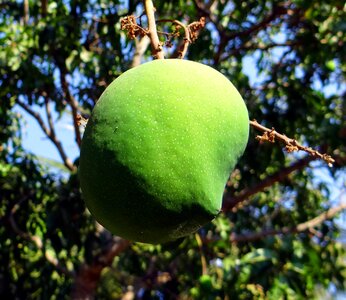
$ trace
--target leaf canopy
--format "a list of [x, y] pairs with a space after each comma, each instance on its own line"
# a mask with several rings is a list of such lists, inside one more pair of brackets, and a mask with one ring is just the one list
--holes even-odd
[[[278, 1], [274, 0], [224, 1], [155, 1], [157, 20], [176, 19], [187, 25], [205, 16], [207, 23], [196, 41], [189, 48], [186, 58], [208, 64], [225, 74], [235, 85], [245, 100], [252, 119], [333, 156], [336, 161], [332, 168], [326, 168], [324, 163], [300, 154], [287, 154], [281, 146], [257, 142], [254, 137], [257, 133], [253, 130], [245, 153], [227, 183], [224, 200], [227, 210], [197, 233], [173, 245], [128, 244], [97, 225], [86, 209], [80, 193], [77, 173], [78, 159], [73, 163], [64, 150], [70, 142], [60, 135], [55, 123], [63, 113], [68, 112], [76, 134], [80, 129], [76, 121], [77, 112], [85, 116], [89, 114], [105, 87], [123, 72], [131, 67], [141, 45], [141, 39], [130, 40], [120, 28], [120, 19], [127, 15], [135, 14], [142, 27], [147, 27], [143, 5], [138, 1], [91, 0], [87, 1], [27, 1], [4, 1], [0, 6], [0, 259], [0, 299], [66, 299], [73, 298], [120, 299], [126, 295], [144, 299], [315, 299], [322, 286], [323, 291], [332, 285], [344, 290], [346, 280], [345, 247], [339, 240], [341, 231], [334, 217], [310, 227], [308, 222], [338, 203], [345, 192], [345, 144], [346, 136], [345, 101], [346, 5], [340, 0], [314, 2], [305, 0]], [[38, 157], [23, 146], [24, 115], [36, 120], [46, 136], [58, 149], [59, 159], [66, 169], [65, 176], [61, 175], [61, 165]], [[173, 46], [165, 49], [166, 57], [175, 57], [183, 40], [181, 36], [172, 39]], [[174, 26], [169, 22], [157, 22], [159, 32], [173, 32]], [[148, 43], [139, 56], [142, 62], [152, 59]], [[298, 224], [305, 224], [307, 229], [299, 231]], [[161, 33], [160, 38], [164, 43], [168, 35]]]

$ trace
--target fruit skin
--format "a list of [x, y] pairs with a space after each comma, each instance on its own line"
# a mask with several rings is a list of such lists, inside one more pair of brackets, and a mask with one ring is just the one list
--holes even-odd
[[82, 140], [79, 171], [82, 193], [88, 208], [97, 221], [113, 233], [129, 240], [154, 244], [171, 241], [190, 234], [214, 218], [220, 211], [225, 184], [231, 171], [246, 147], [249, 131], [249, 120], [245, 103], [236, 89], [227, 78], [217, 71], [205, 65], [190, 61], [174, 59], [153, 61], [143, 64], [124, 73], [111, 83], [104, 92], [95, 106], [89, 120]]

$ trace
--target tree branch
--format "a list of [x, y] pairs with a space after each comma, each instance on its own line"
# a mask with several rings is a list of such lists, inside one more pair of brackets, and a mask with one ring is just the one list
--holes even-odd
[[109, 246], [104, 252], [97, 257], [95, 259], [91, 265], [85, 264], [81, 266], [79, 271], [76, 277], [75, 276], [74, 286], [72, 290], [72, 299], [80, 300], [83, 299], [94, 299], [94, 295], [101, 275], [102, 270], [106, 267], [111, 265], [115, 257], [124, 251], [130, 246], [130, 242], [119, 237], [114, 237], [111, 242]]
[[190, 31], [189, 26], [187, 26], [181, 22], [177, 20], [165, 19], [161, 19], [156, 22], [169, 22], [178, 26], [179, 27], [183, 28], [184, 32], [184, 37], [182, 45], [179, 47], [178, 52], [178, 57], [179, 59], [183, 59], [186, 54], [188, 47], [191, 42], [190, 35]]
[[63, 161], [65, 166], [71, 171], [74, 171], [76, 168], [73, 164], [72, 162], [67, 156], [64, 150], [61, 142], [57, 137], [55, 134], [54, 130], [48, 129], [40, 115], [36, 112], [30, 108], [30, 106], [26, 104], [18, 99], [17, 98], [16, 103], [19, 105], [28, 113], [34, 118], [35, 118], [41, 128], [46, 135], [53, 143], [57, 149], [59, 153], [59, 154]]
[[303, 151], [307, 152], [310, 156], [319, 158], [323, 160], [328, 163], [328, 166], [332, 166], [335, 161], [331, 156], [326, 154], [322, 154], [318, 151], [313, 149], [310, 147], [303, 146], [296, 140], [288, 137], [283, 134], [276, 132], [274, 128], [270, 129], [265, 127], [261, 125], [255, 120], [250, 121], [250, 125], [256, 129], [265, 133], [261, 136], [256, 136], [256, 139], [260, 141], [267, 141], [273, 143], [277, 140], [281, 141], [286, 145], [285, 148], [288, 153], [296, 151]]
[[[227, 45], [228, 45], [229, 41], [236, 39], [236, 38], [247, 37], [258, 31], [265, 29], [270, 23], [283, 15], [287, 13], [288, 7], [291, 3], [291, 1], [287, 1], [279, 4], [273, 7], [272, 11], [259, 22], [249, 28], [242, 31], [238, 30], [239, 31], [232, 31], [230, 32], [227, 28], [220, 25], [220, 22], [216, 22], [216, 20], [213, 20], [211, 13], [207, 10], [202, 7], [199, 1], [195, 1], [195, 4], [200, 11], [208, 16], [213, 22], [216, 27], [219, 34], [219, 42], [217, 46], [217, 50], [214, 56], [214, 65], [218, 65], [220, 61], [225, 58], [221, 58], [222, 53]], [[235, 50], [238, 51], [238, 49]]]
[[55, 133], [55, 129], [54, 124], [52, 118], [50, 106], [50, 102], [48, 97], [45, 97], [45, 106], [47, 118], [49, 127], [51, 134], [55, 136], [56, 135]]
[[41, 11], [42, 17], [45, 17], [47, 15], [48, 7], [48, 0], [41, 0]]
[[291, 1], [287, 1], [278, 4], [274, 6], [270, 14], [263, 18], [263, 20], [257, 23], [251, 27], [242, 31], [236, 31], [226, 35], [229, 40], [235, 39], [233, 38], [244, 36], [248, 36], [256, 32], [265, 28], [273, 21], [278, 18], [287, 13], [288, 8], [287, 8], [291, 3]]
[[175, 22], [184, 29], [185, 36], [184, 37], [182, 46], [178, 51], [178, 57], [179, 59], [183, 59], [185, 56], [187, 52], [189, 46], [192, 42], [190, 36], [190, 32], [189, 28], [182, 23], [182, 22], [176, 20], [173, 22]]
[[318, 216], [310, 220], [292, 227], [285, 227], [277, 230], [273, 229], [264, 230], [260, 232], [256, 232], [244, 234], [236, 234], [232, 233], [229, 240], [233, 243], [246, 242], [252, 242], [269, 236], [285, 234], [299, 233], [313, 228], [327, 220], [333, 218], [337, 214], [346, 208], [346, 202], [345, 202], [324, 212]]
[[135, 67], [141, 64], [141, 60], [146, 50], [150, 43], [150, 40], [148, 36], [146, 35], [144, 35], [140, 40], [136, 39], [135, 41], [136, 49], [135, 47], [135, 52], [133, 56], [132, 65], [131, 63], [131, 68]]
[[78, 146], [79, 148], [81, 144], [81, 135], [78, 123], [78, 106], [79, 106], [77, 101], [70, 92], [68, 83], [66, 79], [66, 74], [63, 69], [62, 67], [58, 66], [60, 70], [60, 78], [62, 87], [65, 97], [71, 108], [72, 112], [73, 122], [75, 134], [75, 140]]
[[23, 21], [24, 25], [28, 25], [27, 24], [29, 20], [29, 0], [24, 0], [23, 7], [23, 14], [24, 12]]
[[199, 233], [195, 233], [195, 238], [197, 242], [198, 248], [199, 246], [199, 251], [201, 259], [202, 273], [202, 275], [206, 275], [208, 274], [207, 261], [203, 251], [203, 241], [200, 236]]
[[242, 51], [247, 51], [256, 50], [267, 51], [273, 48], [280, 47], [289, 47], [293, 48], [301, 43], [297, 41], [292, 41], [290, 40], [285, 42], [281, 43], [257, 44], [259, 43], [247, 43], [241, 46], [231, 50], [226, 53], [220, 57], [219, 61], [226, 61]]
[[266, 188], [271, 186], [275, 183], [283, 180], [291, 174], [292, 172], [300, 170], [306, 167], [311, 161], [316, 158], [310, 156], [306, 156], [306, 157], [297, 161], [288, 167], [282, 168], [277, 172], [263, 180], [251, 187], [244, 189], [234, 196], [227, 192], [224, 196], [222, 211], [228, 211], [233, 209], [237, 207], [241, 203], [246, 200], [251, 196], [256, 194], [262, 191]]
[[176, 57], [180, 59], [184, 58], [187, 52], [189, 45], [193, 43], [198, 38], [199, 32], [205, 25], [205, 19], [206, 18], [202, 17], [198, 20], [200, 21], [195, 21], [187, 25], [177, 20], [167, 19], [161, 19], [156, 21], [159, 22], [169, 22], [175, 25], [176, 25], [176, 32], [174, 33], [166, 33], [158, 32], [167, 36], [179, 36], [179, 29], [183, 27], [184, 33], [184, 37], [182, 43], [177, 47], [177, 51], [178, 55]]
[[156, 27], [155, 14], [154, 16], [155, 9], [151, 0], [144, 0], [145, 12], [147, 16], [148, 22], [148, 33], [151, 43], [153, 57], [159, 59], [164, 59], [164, 55], [161, 43], [158, 36]]

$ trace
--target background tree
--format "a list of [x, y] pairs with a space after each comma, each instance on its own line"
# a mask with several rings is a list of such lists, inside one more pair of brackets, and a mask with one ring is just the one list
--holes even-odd
[[[112, 235], [96, 223], [85, 208], [80, 192], [77, 173], [78, 161], [67, 156], [65, 145], [56, 125], [60, 117], [69, 114], [74, 132], [74, 142], [80, 147], [82, 132], [79, 115], [87, 116], [105, 87], [125, 70], [151, 59], [150, 39], [141, 33], [121, 30], [121, 19], [132, 14], [139, 27], [148, 28], [141, 1], [36, 1], [3, 1], [0, 5], [0, 94], [1, 98], [0, 115], [0, 295], [2, 299], [135, 299], [303, 299], [316, 297], [317, 292], [333, 286], [343, 290], [346, 276], [345, 249], [338, 238], [340, 231], [333, 218], [346, 206], [340, 201], [345, 192], [336, 183], [345, 170], [346, 108], [345, 66], [346, 40], [346, 7], [343, 0], [315, 2], [306, 0], [270, 1], [155, 1], [157, 27], [166, 57], [178, 57], [186, 43], [184, 36], [187, 25], [205, 18], [205, 26], [186, 54], [186, 58], [208, 64], [222, 72], [233, 82], [245, 99], [252, 119], [297, 139], [304, 145], [314, 146], [334, 157], [334, 166], [330, 168], [313, 156], [298, 153], [287, 154], [281, 146], [255, 140], [256, 132], [252, 130], [247, 150], [230, 178], [225, 191], [223, 213], [197, 233], [174, 245], [157, 245], [133, 244]], [[35, 119], [44, 133], [56, 148], [62, 163], [53, 166], [22, 147], [23, 112]], [[248, 61], [254, 61], [255, 69], [247, 69]], [[329, 186], [324, 179], [329, 176], [335, 179]]]

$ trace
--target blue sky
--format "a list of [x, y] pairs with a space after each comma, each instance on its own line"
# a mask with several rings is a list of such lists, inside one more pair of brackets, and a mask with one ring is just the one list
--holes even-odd
[[[17, 106], [16, 110], [21, 113], [24, 119], [22, 123], [23, 129], [23, 144], [24, 148], [38, 156], [55, 160], [61, 162], [61, 159], [57, 150], [53, 143], [50, 141], [39, 126], [35, 119], [28, 114], [24, 110]], [[53, 119], [58, 121], [55, 123], [56, 129], [56, 133], [63, 145], [66, 153], [72, 161], [79, 156], [79, 150], [74, 138], [73, 124], [69, 113], [64, 113], [59, 119], [57, 113], [53, 114]], [[45, 115], [45, 109], [37, 106], [35, 109], [43, 118]]]

